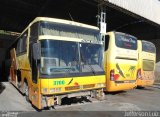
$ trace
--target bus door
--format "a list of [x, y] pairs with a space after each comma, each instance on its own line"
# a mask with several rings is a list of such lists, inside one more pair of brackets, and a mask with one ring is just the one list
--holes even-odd
[[17, 59], [15, 58], [17, 58], [16, 53], [16, 51], [14, 47], [10, 52], [11, 56], [11, 63], [12, 61], [11, 66], [10, 72], [11, 78], [11, 82], [15, 84], [14, 85], [18, 86], [17, 85], [17, 73], [16, 73], [18, 69]]
[[40, 96], [41, 98], [40, 93], [40, 81], [38, 77], [39, 76], [38, 73], [38, 66], [39, 62], [38, 64], [39, 61], [34, 59], [33, 52], [34, 54], [33, 50], [36, 48], [33, 47], [33, 43], [32, 43], [28, 46], [30, 46], [29, 49], [29, 57], [31, 69], [31, 75], [32, 73], [31, 77], [32, 81], [31, 79], [31, 85], [30, 92], [31, 96], [30, 97], [32, 104], [39, 108], [42, 108], [40, 107], [41, 105], [41, 101]]

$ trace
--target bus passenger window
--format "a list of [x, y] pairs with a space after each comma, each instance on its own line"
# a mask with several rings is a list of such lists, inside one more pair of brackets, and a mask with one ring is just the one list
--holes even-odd
[[16, 54], [18, 55], [20, 52], [20, 41], [22, 40], [18, 39], [18, 43], [16, 49]]
[[110, 37], [108, 36], [110, 35], [106, 35], [105, 38], [105, 51], [108, 50]]
[[37, 42], [38, 36], [38, 23], [34, 23], [31, 27], [30, 32], [30, 43], [35, 42]]
[[27, 51], [27, 41], [28, 31], [26, 31], [21, 37], [20, 50], [21, 54], [22, 53]]

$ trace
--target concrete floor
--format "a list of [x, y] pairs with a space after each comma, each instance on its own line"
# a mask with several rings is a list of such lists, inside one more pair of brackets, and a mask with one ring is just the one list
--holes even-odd
[[[152, 87], [150, 87], [142, 89], [135, 89], [133, 90], [115, 93], [106, 94], [105, 99], [104, 101], [99, 101], [95, 100], [92, 102], [88, 102], [82, 101], [81, 103], [79, 102], [75, 102], [68, 104], [64, 104], [64, 105], [53, 110], [54, 111], [89, 111], [115, 111], [160, 111], [160, 85], [155, 85]], [[0, 83], [1, 90], [0, 91], [0, 111], [23, 111], [23, 113], [33, 113], [30, 115], [35, 115], [33, 114], [35, 110], [27, 101], [26, 103], [26, 101], [22, 94], [20, 94], [16, 88], [14, 86], [7, 82], [2, 82], [4, 83]], [[45, 112], [46, 110], [42, 111]], [[49, 112], [51, 111], [46, 111]]]
[[26, 101], [24, 96], [11, 84], [7, 82], [4, 82], [0, 84], [1, 89], [0, 94], [0, 111], [27, 111], [34, 110], [31, 105], [32, 104], [30, 104]]

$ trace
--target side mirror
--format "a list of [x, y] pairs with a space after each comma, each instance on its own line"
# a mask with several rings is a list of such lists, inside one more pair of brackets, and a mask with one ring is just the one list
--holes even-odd
[[35, 60], [39, 60], [41, 57], [41, 47], [40, 43], [34, 43], [33, 46], [32, 50], [33, 48], [32, 52], [33, 50], [33, 59]]

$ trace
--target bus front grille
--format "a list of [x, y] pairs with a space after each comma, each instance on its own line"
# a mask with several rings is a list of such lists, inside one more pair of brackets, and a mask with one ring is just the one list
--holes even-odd
[[76, 90], [80, 89], [80, 86], [68, 86], [70, 87], [65, 87], [65, 90], [68, 91], [72, 90]]

